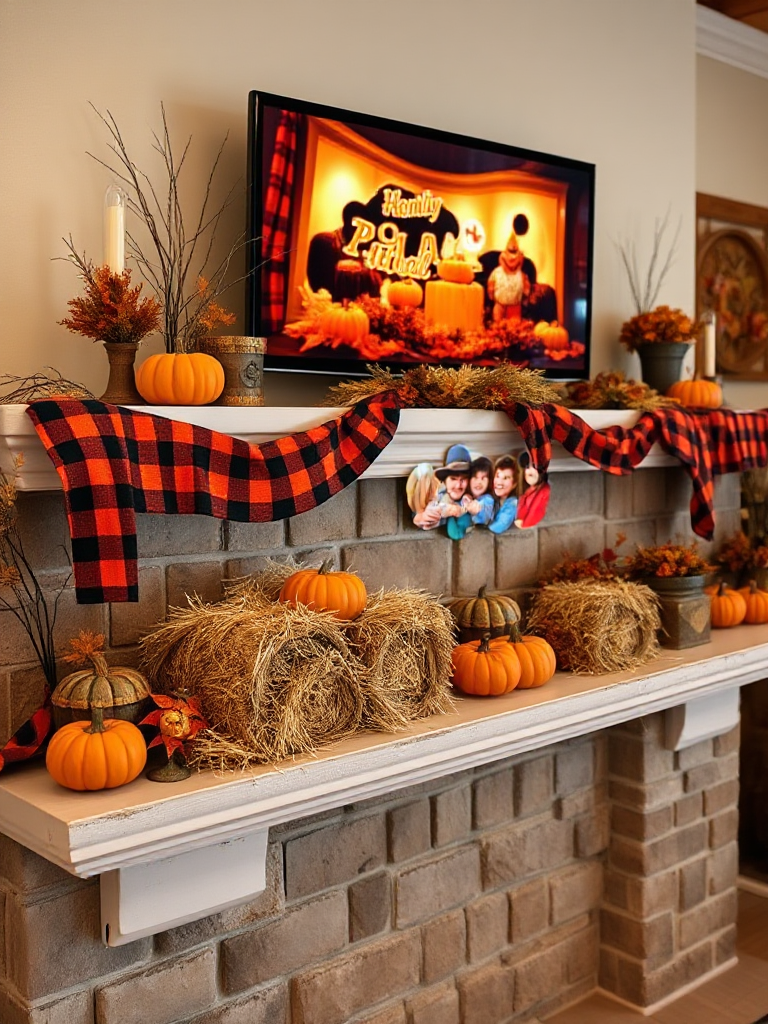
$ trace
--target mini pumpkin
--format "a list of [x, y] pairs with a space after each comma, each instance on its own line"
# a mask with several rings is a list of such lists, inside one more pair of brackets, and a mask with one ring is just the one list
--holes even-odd
[[394, 281], [390, 284], [387, 295], [391, 306], [398, 308], [407, 307], [419, 307], [423, 298], [423, 289], [416, 281], [411, 278], [407, 278], [399, 281]]
[[64, 787], [79, 791], [94, 791], [117, 787], [133, 781], [144, 768], [147, 758], [147, 749], [141, 730], [133, 723], [117, 719], [104, 719], [101, 708], [93, 708], [91, 722], [77, 721], [66, 724], [53, 735], [46, 754], [46, 768], [57, 783]]
[[759, 589], [755, 580], [751, 580], [748, 586], [739, 589], [739, 593], [744, 597], [746, 604], [746, 611], [744, 619], [745, 624], [763, 624], [768, 623], [768, 592]]
[[205, 405], [217, 400], [224, 387], [224, 371], [220, 362], [208, 353], [166, 353], [151, 355], [136, 370], [136, 388], [147, 403], [158, 405]]
[[356, 574], [342, 571], [334, 571], [330, 569], [331, 561], [327, 560], [318, 568], [301, 569], [289, 576], [284, 582], [279, 595], [279, 600], [295, 606], [302, 604], [317, 611], [331, 611], [339, 620], [346, 621], [355, 619], [364, 610], [367, 600], [367, 591], [364, 583]]
[[549, 322], [543, 321], [539, 321], [534, 328], [534, 336], [541, 340], [545, 348], [554, 351], [567, 349], [570, 343], [569, 338], [568, 331], [556, 321]]
[[723, 399], [722, 389], [718, 382], [699, 378], [692, 380], [682, 380], [674, 383], [666, 390], [666, 395], [675, 399], [686, 408], [708, 408], [715, 409], [721, 407]]
[[448, 607], [455, 621], [459, 642], [464, 643], [482, 638], [488, 632], [492, 638], [510, 634], [514, 624], [520, 620], [521, 614], [519, 604], [513, 599], [503, 595], [487, 595], [485, 585], [480, 587], [476, 597], [459, 598], [449, 603]]
[[471, 265], [463, 259], [456, 257], [451, 258], [438, 260], [437, 271], [438, 277], [443, 280], [455, 283], [468, 284], [474, 280], [474, 271]]
[[741, 624], [745, 619], [747, 608], [746, 600], [740, 592], [727, 586], [723, 581], [720, 584], [706, 587], [705, 591], [710, 595], [711, 602], [710, 611], [711, 624], [713, 628], [728, 628]]
[[556, 656], [554, 650], [547, 640], [541, 637], [532, 635], [522, 635], [516, 625], [513, 625], [508, 642], [514, 649], [521, 664], [521, 675], [518, 684], [519, 689], [536, 688], [547, 682], [554, 676], [556, 669]]
[[517, 687], [521, 674], [521, 665], [514, 647], [505, 637], [492, 638], [487, 633], [484, 638], [457, 645], [452, 652], [452, 663], [453, 667], [452, 682], [456, 688], [467, 694], [478, 696], [498, 696], [510, 692]]
[[53, 724], [56, 730], [72, 720], [90, 720], [92, 708], [99, 707], [106, 718], [118, 718], [138, 723], [145, 713], [150, 703], [150, 687], [145, 677], [134, 668], [119, 666], [109, 667], [101, 648], [104, 641], [103, 635], [81, 630], [77, 638], [70, 641], [71, 653], [66, 655], [63, 660], [76, 663], [91, 661], [91, 667], [74, 671], [63, 678], [51, 694]]
[[337, 344], [347, 344], [353, 346], [362, 341], [369, 334], [369, 319], [366, 313], [359, 307], [345, 304], [340, 306], [335, 305], [321, 314], [318, 320], [318, 326], [322, 332]]

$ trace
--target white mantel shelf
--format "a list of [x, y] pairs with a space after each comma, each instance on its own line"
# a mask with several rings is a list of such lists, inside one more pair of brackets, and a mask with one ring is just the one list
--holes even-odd
[[[448, 447], [457, 442], [492, 458], [506, 453], [522, 451], [523, 444], [516, 427], [502, 411], [462, 409], [430, 409], [402, 409], [398, 428], [393, 439], [363, 476], [367, 478], [406, 477], [419, 462], [442, 464]], [[198, 425], [258, 444], [313, 427], [341, 414], [342, 408], [314, 407], [259, 407], [250, 409], [207, 406], [195, 407], [139, 406], [137, 410]], [[20, 491], [60, 490], [61, 482], [27, 414], [25, 404], [0, 405], [0, 465], [7, 469], [12, 455], [23, 454], [24, 463], [17, 480]], [[636, 411], [577, 410], [577, 414], [590, 426], [599, 429], [614, 425], [632, 427], [640, 417]], [[550, 472], [594, 469], [554, 444]], [[676, 460], [655, 446], [642, 462], [641, 468], [676, 465]]]
[[[256, 840], [263, 858], [269, 826], [389, 793], [411, 785], [596, 731], [646, 714], [669, 710], [675, 749], [728, 730], [738, 719], [738, 687], [768, 676], [768, 629], [756, 625], [713, 631], [711, 642], [688, 650], [668, 652], [632, 673], [588, 676], [559, 673], [543, 687], [491, 699], [457, 698], [457, 714], [433, 716], [398, 734], [360, 734], [317, 755], [258, 769], [221, 775], [210, 772], [194, 773], [190, 779], [176, 784], [157, 784], [142, 777], [122, 788], [95, 793], [77, 793], [60, 788], [40, 764], [0, 774], [0, 831], [78, 877], [102, 876], [102, 898], [117, 900], [122, 878], [124, 900], [131, 880], [138, 891], [147, 893], [147, 870], [161, 869], [163, 892], [181, 863], [192, 864], [202, 855], [201, 874], [221, 877], [219, 856], [231, 856], [238, 844]], [[165, 915], [162, 920], [112, 931], [111, 945], [181, 922]], [[257, 892], [264, 885], [263, 860], [258, 881], [236, 900], [212, 897], [191, 916], [200, 916]], [[687, 708], [698, 724], [693, 734], [684, 726]], [[195, 889], [184, 871], [186, 893]]]

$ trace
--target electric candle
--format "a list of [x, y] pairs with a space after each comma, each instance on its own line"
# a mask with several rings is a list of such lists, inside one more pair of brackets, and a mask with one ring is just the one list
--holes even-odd
[[710, 312], [706, 318], [704, 326], [703, 349], [703, 373], [705, 377], [715, 377], [716, 373], [716, 320], [714, 312]]
[[125, 224], [126, 194], [120, 186], [113, 184], [107, 188], [104, 203], [104, 261], [113, 273], [121, 274], [125, 267]]

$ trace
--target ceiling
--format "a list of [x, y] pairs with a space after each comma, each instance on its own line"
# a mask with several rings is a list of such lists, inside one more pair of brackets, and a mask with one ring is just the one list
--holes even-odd
[[699, 4], [764, 32], [768, 33], [768, 0], [696, 0]]

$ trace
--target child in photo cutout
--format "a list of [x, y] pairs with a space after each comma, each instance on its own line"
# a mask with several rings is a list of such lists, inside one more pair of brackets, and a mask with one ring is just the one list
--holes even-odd
[[460, 517], [447, 521], [447, 532], [452, 539], [460, 540], [476, 525], [487, 526], [493, 518], [494, 508], [494, 500], [491, 488], [491, 482], [493, 467], [491, 460], [484, 456], [475, 456], [470, 463], [470, 474], [467, 490], [461, 501], [464, 512]]
[[545, 471], [540, 473], [533, 464], [529, 453], [525, 451], [519, 456], [518, 465], [523, 471], [523, 477], [526, 487], [519, 500], [515, 525], [519, 528], [530, 528], [538, 524], [543, 518], [546, 512], [551, 488]]
[[504, 455], [497, 459], [493, 467], [493, 490], [495, 509], [493, 518], [487, 527], [497, 535], [506, 532], [509, 528], [514, 526], [517, 515], [518, 501], [516, 493], [518, 476], [516, 459], [511, 455]]
[[438, 482], [438, 488], [432, 501], [421, 511], [414, 513], [413, 524], [422, 529], [432, 529], [445, 524], [450, 524], [464, 514], [461, 502], [467, 490], [470, 472], [470, 452], [462, 445], [453, 445], [448, 451], [445, 465], [434, 470], [434, 476]]

